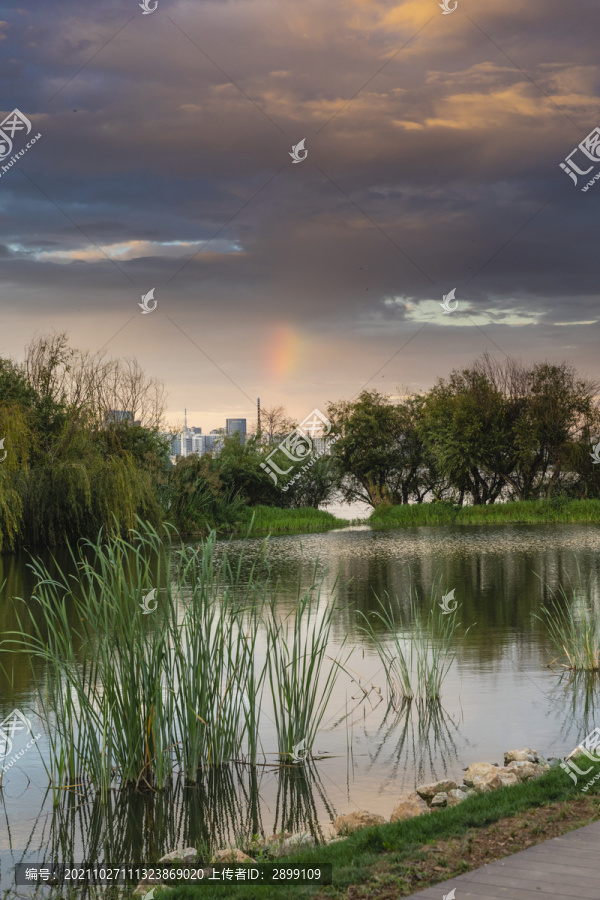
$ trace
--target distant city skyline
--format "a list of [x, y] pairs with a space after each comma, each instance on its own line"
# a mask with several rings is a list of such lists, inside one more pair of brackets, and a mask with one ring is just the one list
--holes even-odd
[[[252, 426], [256, 424], [256, 412], [253, 417], [248, 416], [229, 414], [229, 410], [226, 410], [221, 413], [208, 412], [201, 410], [194, 411], [187, 407], [187, 418], [188, 428], [200, 427], [204, 435], [208, 434], [214, 429], [226, 429], [226, 420], [232, 418], [246, 419], [247, 427], [247, 433], [250, 433]], [[165, 415], [165, 425], [169, 428], [183, 428], [186, 406], [178, 416], [178, 411], [170, 412]]]
[[225, 417], [225, 426], [219, 426], [206, 432], [202, 427], [191, 423], [185, 407], [183, 424], [175, 433], [163, 432], [171, 435], [171, 452], [172, 456], [202, 455], [207, 452], [218, 451], [225, 437], [238, 433], [243, 444], [248, 434], [247, 420], [242, 417], [233, 418]]

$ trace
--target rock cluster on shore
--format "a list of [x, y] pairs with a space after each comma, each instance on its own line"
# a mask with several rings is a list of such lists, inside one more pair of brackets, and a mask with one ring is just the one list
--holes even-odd
[[[503, 766], [486, 762], [473, 763], [467, 768], [461, 784], [449, 779], [427, 784], [418, 785], [414, 791], [402, 795], [391, 815], [390, 822], [402, 821], [449, 806], [455, 806], [471, 795], [495, 790], [502, 787], [512, 785], [539, 777], [545, 773], [550, 767], [546, 760], [529, 747], [505, 752]], [[365, 825], [383, 824], [384, 818], [365, 812], [337, 816], [333, 826], [337, 833], [347, 833]], [[356, 824], [364, 820], [364, 825]]]
[[[548, 762], [534, 750], [527, 748], [505, 751], [503, 766], [487, 762], [475, 762], [467, 768], [461, 784], [449, 779], [418, 785], [415, 790], [401, 796], [390, 817], [390, 822], [402, 821], [443, 808], [457, 805], [471, 795], [487, 792], [540, 777], [550, 768]], [[279, 857], [288, 855], [315, 844], [315, 838], [308, 832], [293, 834], [283, 832], [255, 840], [251, 846], [244, 848], [251, 852], [261, 853], [268, 850], [269, 856]], [[361, 810], [336, 816], [333, 825], [335, 835], [328, 843], [333, 843], [361, 828], [386, 824], [387, 820], [380, 815]], [[232, 862], [256, 862], [255, 858], [235, 848], [225, 848], [215, 852], [211, 860], [213, 864]], [[159, 860], [159, 864], [170, 865], [194, 862], [198, 852], [193, 848], [184, 848], [167, 854]], [[136, 889], [133, 896], [143, 896], [152, 886], [151, 882], [141, 882]]]

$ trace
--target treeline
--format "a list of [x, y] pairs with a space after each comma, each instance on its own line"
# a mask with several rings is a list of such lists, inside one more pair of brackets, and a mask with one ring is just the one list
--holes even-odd
[[429, 392], [405, 396], [393, 402], [376, 391], [363, 392], [356, 401], [330, 404], [328, 412], [340, 437], [335, 446], [335, 465], [339, 486], [347, 500], [363, 499], [375, 507], [435, 500], [458, 504], [488, 505], [500, 500], [528, 500], [557, 497], [583, 499], [600, 497], [600, 466], [595, 465], [592, 452], [600, 437], [600, 415], [597, 382], [581, 376], [572, 366], [541, 363], [526, 365], [510, 359], [499, 363], [486, 354], [468, 368], [453, 371], [447, 378], [441, 378]]
[[[330, 403], [327, 410], [336, 439], [331, 456], [313, 456], [310, 466], [293, 465], [289, 474], [275, 481], [262, 466], [267, 456], [296, 426], [281, 407], [263, 411], [261, 436], [241, 443], [237, 435], [226, 439], [219, 453], [170, 461], [170, 442], [160, 431], [165, 405], [163, 384], [146, 376], [135, 360], [117, 360], [72, 349], [64, 333], [37, 339], [27, 348], [23, 364], [0, 358], [0, 551], [23, 546], [51, 546], [84, 536], [95, 538], [100, 529], [125, 532], [139, 517], [154, 525], [168, 521], [183, 533], [241, 530], [257, 506], [288, 508], [317, 507], [340, 495], [348, 501], [363, 499], [375, 508], [434, 500], [458, 505], [549, 498], [600, 498], [600, 473], [591, 456], [592, 445], [600, 440], [599, 386], [567, 365], [523, 364], [510, 360], [500, 363], [485, 355], [468, 368], [454, 371], [427, 392], [391, 398], [376, 391], [365, 391], [355, 400]], [[130, 422], [113, 415], [114, 409], [133, 413]]]

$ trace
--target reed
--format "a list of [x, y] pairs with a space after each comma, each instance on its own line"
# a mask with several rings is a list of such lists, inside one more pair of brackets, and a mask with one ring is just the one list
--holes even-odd
[[178, 557], [183, 569], [179, 582], [188, 586], [189, 597], [181, 596], [187, 607], [180, 625], [174, 631], [172, 670], [174, 674], [172, 692], [175, 699], [176, 733], [182, 737], [176, 749], [181, 767], [188, 781], [195, 783], [200, 765], [221, 764], [239, 756], [245, 736], [251, 761], [256, 761], [261, 687], [264, 677], [264, 662], [257, 675], [256, 645], [262, 601], [260, 591], [252, 590], [254, 583], [252, 577], [245, 586], [240, 585], [241, 569], [232, 570], [225, 558], [217, 570], [215, 566], [215, 538], [214, 533], [199, 551], [181, 550]]
[[371, 756], [371, 765], [385, 768], [388, 772], [387, 783], [392, 784], [397, 780], [401, 768], [405, 774], [412, 769], [418, 781], [436, 780], [439, 765], [446, 774], [450, 766], [458, 765], [458, 749], [456, 740], [460, 732], [459, 724], [443, 707], [440, 700], [429, 701], [417, 698], [413, 701], [404, 699], [398, 707], [390, 703], [373, 738], [377, 749]]
[[371, 638], [384, 668], [390, 701], [396, 706], [401, 706], [404, 701], [412, 701], [415, 697], [431, 701], [440, 699], [443, 682], [456, 656], [455, 638], [461, 623], [456, 620], [456, 608], [451, 614], [444, 614], [435, 596], [436, 587], [434, 585], [429, 604], [424, 615], [416, 593], [412, 588], [407, 607], [403, 609], [398, 599], [394, 601], [386, 594], [385, 602], [377, 596], [379, 607], [368, 616], [360, 612], [364, 624], [358, 627]]
[[321, 596], [320, 584], [316, 582], [316, 566], [313, 583], [299, 597], [292, 613], [282, 621], [278, 620], [274, 601], [270, 604], [266, 621], [268, 646], [267, 657], [269, 678], [280, 753], [285, 759], [301, 741], [303, 750], [310, 750], [324, 715], [337, 679], [345, 661], [342, 656], [345, 639], [341, 643], [336, 660], [329, 658], [330, 666], [325, 665], [335, 608], [335, 603], [325, 604]]
[[[299, 598], [292, 622], [277, 620], [275, 596], [267, 582], [257, 581], [255, 567], [265, 568], [265, 559], [258, 557], [248, 576], [241, 558], [233, 565], [212, 534], [195, 549], [170, 543], [171, 532], [158, 533], [151, 525], [140, 521], [128, 540], [113, 532], [71, 547], [69, 576], [55, 562], [52, 575], [38, 559], [29, 564], [36, 576], [35, 594], [16, 611], [20, 630], [6, 635], [1, 646], [4, 651], [25, 650], [30, 654], [41, 715], [50, 738], [49, 758], [44, 762], [51, 786], [91, 786], [106, 804], [112, 790], [128, 787], [164, 790], [179, 776], [189, 785], [200, 782], [203, 770], [235, 761], [255, 764], [262, 747], [260, 735], [267, 670], [278, 724], [279, 750], [286, 753], [303, 737], [310, 745], [322, 720], [338, 673], [337, 663], [324, 664], [335, 606], [324, 607], [316, 583]], [[157, 610], [146, 616], [142, 599], [153, 588]]]
[[565, 670], [596, 672], [600, 670], [600, 614], [599, 593], [597, 579], [592, 574], [586, 582], [579, 569], [576, 582], [566, 587], [562, 585], [557, 589], [549, 588], [550, 598], [547, 605], [542, 606], [540, 615], [534, 614], [545, 626], [550, 640], [558, 654], [549, 665], [557, 663]]
[[71, 784], [88, 780], [105, 798], [117, 774], [120, 784], [137, 784], [150, 770], [158, 786], [164, 786], [166, 776], [159, 757], [169, 738], [163, 707], [161, 671], [168, 647], [168, 618], [159, 620], [155, 628], [146, 628], [139, 604], [145, 592], [164, 578], [161, 569], [161, 540], [157, 532], [146, 524], [143, 535], [137, 532], [132, 542], [115, 535], [79, 543], [77, 552], [69, 548], [75, 575], [68, 576], [56, 565], [56, 574], [51, 578], [46, 567], [34, 559], [30, 565], [38, 580], [33, 597], [19, 623], [20, 632], [8, 640], [21, 645], [44, 663], [45, 680], [38, 684], [38, 697], [50, 736], [49, 774], [52, 784]]

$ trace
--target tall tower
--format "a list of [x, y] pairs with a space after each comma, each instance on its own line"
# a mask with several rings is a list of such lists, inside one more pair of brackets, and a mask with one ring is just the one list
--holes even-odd
[[188, 430], [187, 421], [187, 410], [185, 407], [184, 412], [184, 424], [181, 439], [181, 453], [182, 457], [187, 457], [187, 434]]
[[260, 441], [261, 433], [261, 419], [260, 402], [260, 398], [257, 398], [257, 437]]

